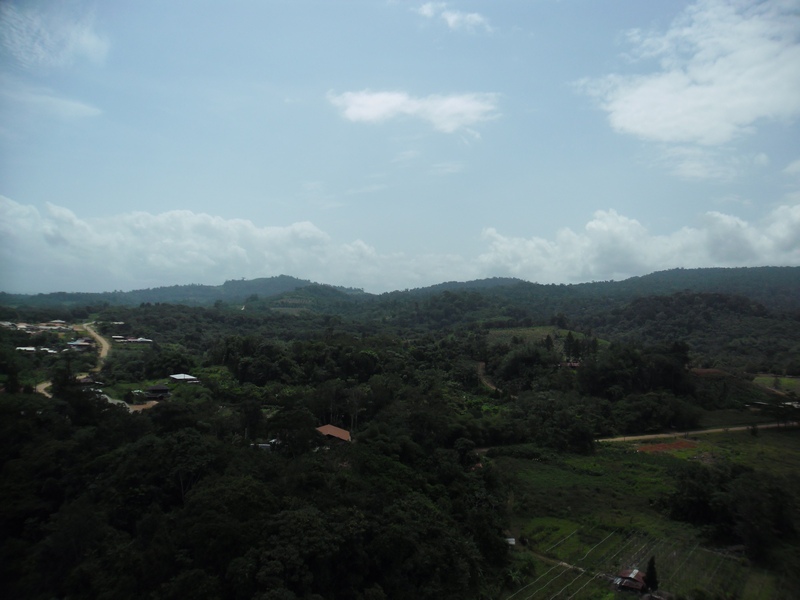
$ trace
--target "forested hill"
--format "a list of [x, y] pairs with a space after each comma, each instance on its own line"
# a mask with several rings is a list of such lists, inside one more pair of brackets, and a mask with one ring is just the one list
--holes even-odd
[[[32, 295], [0, 293], [0, 305], [13, 306], [57, 306], [66, 307], [103, 304], [125, 306], [135, 306], [145, 303], [166, 303], [196, 306], [208, 306], [218, 302], [242, 303], [249, 298], [275, 296], [309, 286], [316, 285], [314, 282], [285, 275], [249, 280], [230, 280], [219, 286], [192, 284], [143, 289], [125, 292], [119, 291], [96, 293], [78, 293], [60, 292]], [[351, 294], [363, 294], [362, 290], [350, 288], [336, 287], [335, 289]]]
[[317, 288], [303, 303], [316, 306], [334, 302], [340, 309], [345, 303], [373, 298], [391, 302], [428, 297], [445, 292], [473, 291], [514, 301], [525, 298], [528, 303], [534, 298], [545, 310], [560, 310], [563, 304], [607, 305], [617, 301], [627, 301], [644, 296], [665, 295], [684, 291], [735, 294], [755, 301], [770, 309], [793, 312], [800, 310], [800, 267], [755, 267], [739, 268], [674, 269], [619, 281], [608, 281], [563, 285], [533, 283], [513, 278], [493, 278], [464, 282], [446, 282], [427, 287], [386, 293], [376, 296], [359, 289], [320, 284], [286, 275], [250, 280], [230, 280], [219, 286], [191, 284], [137, 290], [96, 293], [73, 293], [61, 292], [31, 295], [0, 293], [0, 306], [76, 307], [104, 305], [119, 306], [137, 306], [144, 303], [165, 303], [198, 306], [210, 306], [218, 302], [234, 304], [274, 298], [304, 289]]
[[423, 288], [393, 292], [392, 295], [405, 294], [421, 296], [448, 291], [462, 291], [466, 290], [485, 291], [498, 288], [514, 288], [544, 297], [597, 298], [631, 299], [645, 296], [670, 294], [683, 291], [706, 292], [740, 295], [752, 299], [771, 309], [794, 310], [800, 308], [800, 267], [745, 267], [741, 268], [707, 268], [666, 270], [618, 281], [598, 281], [576, 284], [538, 284], [515, 278], [493, 278], [464, 282], [447, 282]]
[[605, 286], [621, 295], [641, 296], [650, 295], [663, 295], [686, 290], [740, 295], [756, 301], [771, 309], [786, 310], [798, 310], [800, 306], [800, 267], [754, 267], [752, 268], [725, 268], [677, 269], [657, 272], [641, 277], [635, 277], [619, 282], [607, 284], [586, 284], [592, 286]]

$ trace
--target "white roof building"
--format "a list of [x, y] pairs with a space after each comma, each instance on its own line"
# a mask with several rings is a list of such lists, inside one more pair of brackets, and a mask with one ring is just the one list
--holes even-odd
[[200, 381], [192, 375], [180, 373], [182, 374], [176, 374], [170, 375], [170, 380], [177, 382], [195, 382]]

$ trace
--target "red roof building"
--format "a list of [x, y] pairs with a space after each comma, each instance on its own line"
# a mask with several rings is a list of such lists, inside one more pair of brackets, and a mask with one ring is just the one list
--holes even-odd
[[351, 436], [349, 431], [340, 428], [332, 425], [328, 424], [317, 428], [317, 432], [318, 431], [327, 437], [331, 437], [339, 439], [343, 441], [351, 442]]

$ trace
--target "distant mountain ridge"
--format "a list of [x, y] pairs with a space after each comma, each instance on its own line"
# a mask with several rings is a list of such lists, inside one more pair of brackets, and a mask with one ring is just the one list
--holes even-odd
[[[309, 280], [305, 280], [285, 275], [249, 280], [229, 280], [218, 286], [195, 284], [169, 286], [136, 290], [126, 292], [120, 291], [94, 293], [72, 292], [58, 292], [32, 295], [0, 293], [0, 304], [10, 306], [16, 305], [65, 306], [106, 304], [125, 306], [134, 306], [144, 303], [160, 303], [183, 304], [193, 306], [204, 306], [211, 305], [218, 301], [236, 303], [240, 303], [253, 296], [264, 297], [276, 296], [310, 286], [319, 285]], [[347, 294], [364, 294], [362, 289], [330, 286]]]
[[125, 306], [135, 306], [145, 303], [165, 303], [195, 306], [209, 306], [217, 302], [230, 303], [243, 303], [251, 299], [266, 299], [293, 293], [304, 288], [321, 287], [338, 293], [342, 300], [385, 298], [400, 296], [428, 296], [446, 292], [472, 291], [485, 292], [505, 290], [516, 295], [521, 293], [580, 298], [630, 299], [644, 296], [669, 294], [686, 290], [740, 295], [760, 303], [769, 308], [781, 310], [800, 310], [800, 267], [744, 267], [728, 268], [675, 269], [657, 272], [620, 281], [607, 281], [572, 284], [538, 284], [515, 278], [499, 277], [462, 282], [452, 281], [415, 289], [389, 292], [377, 295], [367, 293], [360, 289], [322, 284], [285, 275], [247, 280], [229, 280], [218, 286], [196, 284], [168, 286], [149, 289], [95, 293], [59, 292], [32, 295], [0, 293], [0, 306], [84, 306], [103, 304]]

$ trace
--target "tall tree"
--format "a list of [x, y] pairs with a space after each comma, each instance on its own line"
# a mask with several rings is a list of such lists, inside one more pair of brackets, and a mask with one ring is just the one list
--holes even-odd
[[645, 576], [646, 582], [650, 590], [654, 591], [658, 590], [659, 585], [657, 573], [655, 563], [655, 557], [651, 556], [648, 562]]

